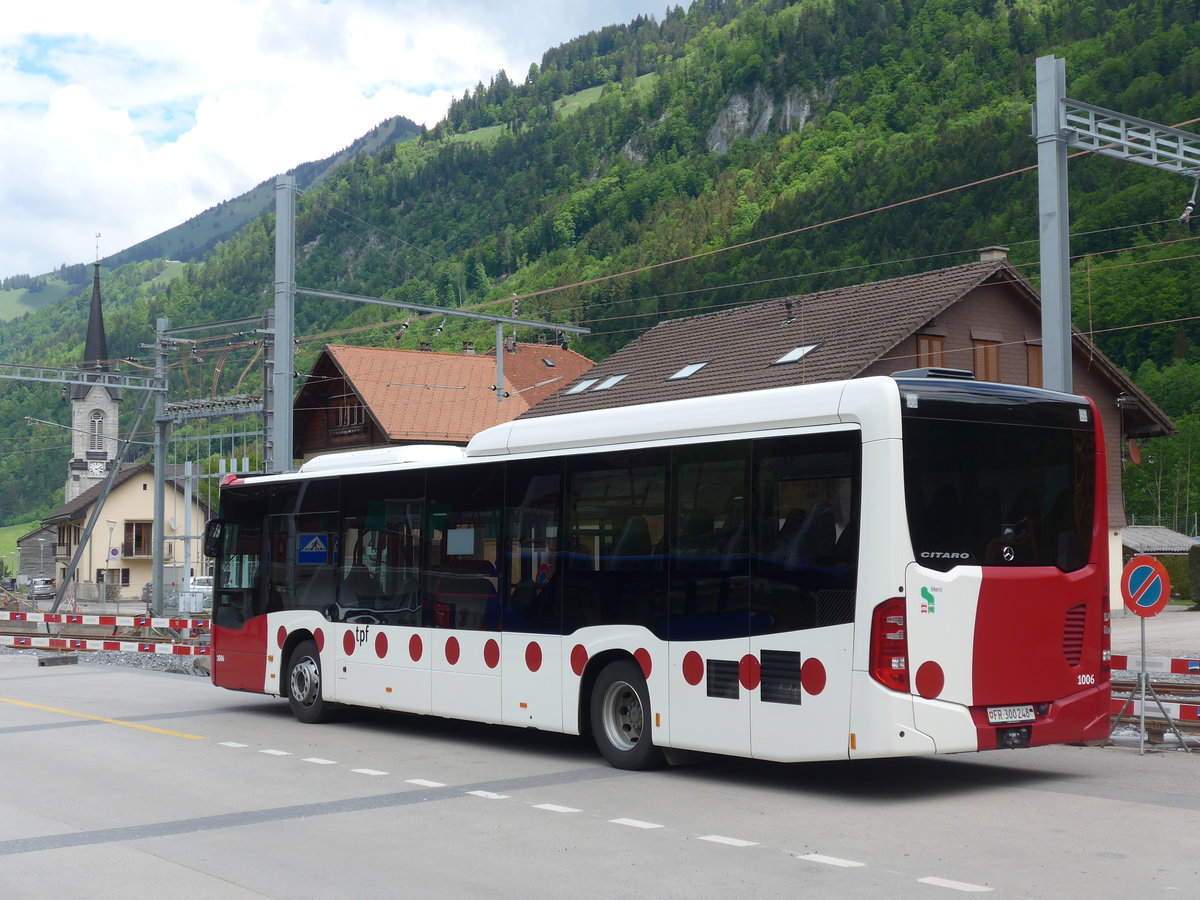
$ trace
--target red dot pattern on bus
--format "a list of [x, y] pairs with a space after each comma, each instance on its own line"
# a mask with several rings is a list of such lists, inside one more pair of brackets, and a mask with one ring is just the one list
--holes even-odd
[[743, 687], [749, 691], [756, 689], [761, 681], [761, 665], [756, 656], [747, 653], [739, 662], [739, 679]]
[[458, 641], [456, 637], [452, 636], [447, 640], [445, 647], [445, 655], [447, 662], [451, 665], [457, 664], [461, 653], [461, 649]]
[[423, 652], [423, 644], [420, 635], [415, 633], [410, 637], [409, 644], [409, 655], [413, 662], [417, 662], [421, 659]]
[[375, 644], [375, 651], [378, 658], [383, 659], [386, 657], [388, 650], [388, 640], [386, 634], [381, 631], [376, 633]]
[[351, 656], [354, 651], [356, 642], [353, 631], [347, 630], [343, 636], [343, 650], [347, 656]]
[[827, 675], [824, 665], [816, 657], [810, 657], [804, 661], [801, 667], [800, 679], [802, 688], [811, 695], [819, 695], [825, 688], [827, 681]]
[[540, 669], [543, 659], [542, 651], [538, 643], [535, 641], [529, 643], [526, 648], [525, 655], [526, 665], [531, 672], [535, 672]]
[[484, 660], [486, 665], [490, 668], [495, 669], [499, 663], [500, 657], [500, 648], [498, 642], [494, 639], [489, 639], [484, 646]]
[[635, 659], [641, 668], [644, 677], [648, 680], [651, 674], [652, 668], [652, 660], [648, 651], [643, 648], [639, 648], [634, 654]]
[[699, 653], [695, 651], [690, 651], [685, 656], [682, 663], [682, 671], [684, 679], [689, 685], [696, 686], [703, 680], [705, 671], [705, 665], [703, 659]]
[[945, 681], [944, 671], [940, 665], [933, 661], [927, 661], [919, 667], [916, 677], [916, 686], [918, 694], [926, 699], [934, 699], [939, 696], [944, 687]]
[[284, 646], [287, 635], [287, 628], [284, 626], [280, 626], [277, 632], [277, 645], [281, 650]]
[[317, 628], [314, 634], [314, 639], [319, 653], [323, 651], [325, 640], [323, 629]]
[[588, 655], [586, 650], [582, 645], [578, 644], [573, 647], [570, 656], [570, 661], [572, 670], [576, 676], [582, 676], [585, 667], [588, 659]]

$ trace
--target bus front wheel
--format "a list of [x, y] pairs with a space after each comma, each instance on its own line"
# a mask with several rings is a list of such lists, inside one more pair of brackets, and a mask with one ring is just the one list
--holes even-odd
[[286, 680], [290, 708], [296, 719], [307, 724], [316, 724], [329, 720], [333, 712], [333, 704], [326, 702], [322, 695], [320, 656], [316, 643], [310, 640], [297, 645], [290, 658]]
[[664, 759], [663, 751], [654, 745], [651, 736], [651, 710], [647, 685], [639, 667], [632, 660], [621, 660], [610, 664], [601, 671], [594, 685], [591, 698], [590, 715], [593, 736], [598, 748], [607, 761], [615, 767], [630, 770], [650, 769], [661, 765]]

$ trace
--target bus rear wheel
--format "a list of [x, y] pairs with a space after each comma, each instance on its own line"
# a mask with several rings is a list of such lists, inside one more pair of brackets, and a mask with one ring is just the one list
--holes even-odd
[[655, 768], [664, 762], [663, 749], [654, 746], [651, 736], [651, 710], [647, 685], [640, 669], [632, 660], [622, 660], [610, 664], [601, 671], [594, 685], [591, 698], [590, 715], [593, 736], [598, 748], [607, 761], [616, 768], [635, 770]]
[[315, 641], [308, 640], [299, 644], [290, 656], [286, 678], [290, 708], [296, 719], [307, 724], [315, 724], [330, 720], [333, 714], [333, 704], [326, 702], [322, 695], [321, 668], [319, 652]]

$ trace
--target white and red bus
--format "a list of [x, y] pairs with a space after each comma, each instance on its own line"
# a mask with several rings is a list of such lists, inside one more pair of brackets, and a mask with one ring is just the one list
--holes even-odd
[[938, 754], [1100, 739], [1108, 735], [1109, 683], [1105, 465], [1099, 415], [1085, 397], [917, 372], [519, 420], [483, 431], [465, 447], [399, 447], [318, 457], [291, 474], [225, 479], [219, 517], [208, 524], [205, 550], [216, 558], [212, 679], [217, 686], [286, 697], [300, 721], [320, 722], [344, 704], [591, 735], [605, 757], [617, 767], [642, 768], [659, 763], [668, 747], [783, 761]]

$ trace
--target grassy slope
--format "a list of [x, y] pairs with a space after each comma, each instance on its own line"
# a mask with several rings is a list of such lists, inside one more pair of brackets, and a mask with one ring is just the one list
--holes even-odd
[[0, 291], [0, 320], [12, 320], [26, 313], [60, 301], [77, 293], [81, 289], [55, 278], [48, 278], [46, 286], [42, 291], [32, 293], [26, 289]]

